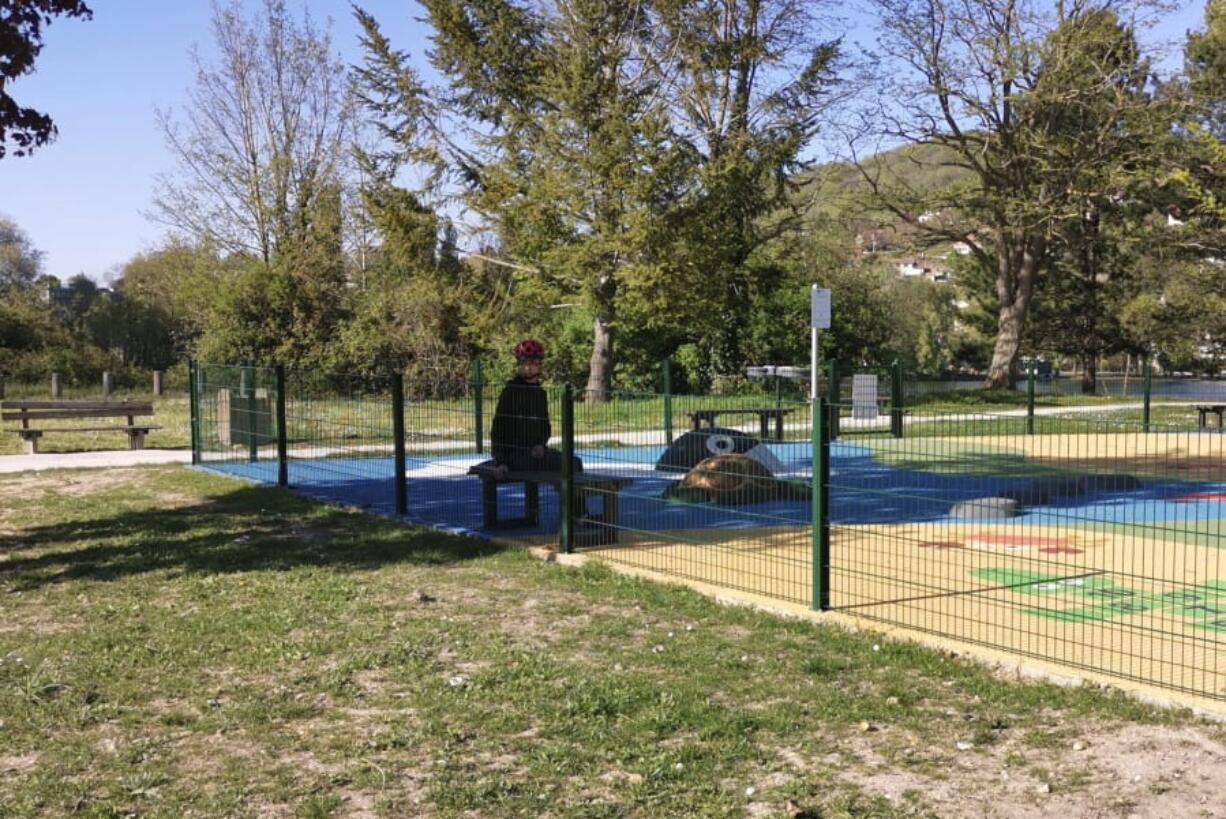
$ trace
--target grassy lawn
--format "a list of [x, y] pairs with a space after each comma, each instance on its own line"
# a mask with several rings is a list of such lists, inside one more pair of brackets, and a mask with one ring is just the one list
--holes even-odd
[[1096, 809], [1124, 815], [1135, 805], [1207, 786], [1188, 769], [1157, 792], [1155, 775], [1118, 782], [1118, 769], [1190, 741], [1217, 743], [1219, 730], [1100, 691], [1009, 682], [946, 654], [715, 603], [687, 590], [620, 577], [597, 566], [576, 571], [536, 561], [520, 551], [415, 528], [181, 468], [0, 476], [0, 789], [0, 816], [777, 816], [781, 817], [979, 815], [1013, 801], [1030, 811]]

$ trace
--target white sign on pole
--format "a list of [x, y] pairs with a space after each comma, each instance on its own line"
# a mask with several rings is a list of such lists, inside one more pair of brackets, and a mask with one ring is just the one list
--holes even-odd
[[813, 286], [811, 290], [811, 329], [831, 329], [831, 291]]

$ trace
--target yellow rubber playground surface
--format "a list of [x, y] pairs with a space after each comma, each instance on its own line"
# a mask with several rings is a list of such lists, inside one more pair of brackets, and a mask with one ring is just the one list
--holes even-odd
[[[1226, 695], [1226, 435], [1209, 433], [914, 437], [833, 444], [828, 585], [829, 607], [855, 617], [1064, 665], [1221, 699]], [[813, 601], [813, 537], [809, 526], [623, 532], [618, 546], [588, 550], [605, 561], [643, 571], [807, 606]], [[1004, 519], [958, 519], [950, 514], [953, 505], [981, 487], [983, 494], [1019, 498], [1023, 514]]]

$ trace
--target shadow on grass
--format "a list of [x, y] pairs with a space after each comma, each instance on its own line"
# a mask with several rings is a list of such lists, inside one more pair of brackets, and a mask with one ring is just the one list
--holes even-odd
[[136, 575], [177, 570], [182, 573], [228, 573], [289, 570], [305, 566], [370, 569], [394, 563], [428, 566], [447, 565], [491, 555], [507, 548], [490, 542], [408, 525], [390, 519], [311, 502], [285, 490], [261, 487], [243, 487], [194, 505], [131, 511], [28, 528], [9, 538], [5, 546], [10, 558], [0, 563], [0, 580], [14, 592], [75, 580], [113, 581]]

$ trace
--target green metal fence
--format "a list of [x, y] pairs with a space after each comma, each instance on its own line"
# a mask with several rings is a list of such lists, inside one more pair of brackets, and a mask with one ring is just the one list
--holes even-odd
[[770, 395], [710, 396], [655, 393], [615, 391], [603, 401], [566, 385], [487, 383], [478, 367], [458, 378], [359, 377], [266, 367], [197, 365], [192, 378], [193, 459], [206, 468], [437, 527], [513, 542], [587, 552], [623, 567], [851, 616], [1082, 669], [1216, 698], [1226, 698], [1226, 568], [1218, 557], [1226, 543], [1226, 435], [1190, 422], [1116, 415], [1039, 413], [1028, 390], [1020, 407], [999, 411], [935, 408], [911, 397], [899, 367], [879, 374], [873, 402], [851, 388], [852, 372], [827, 371], [817, 403]]

